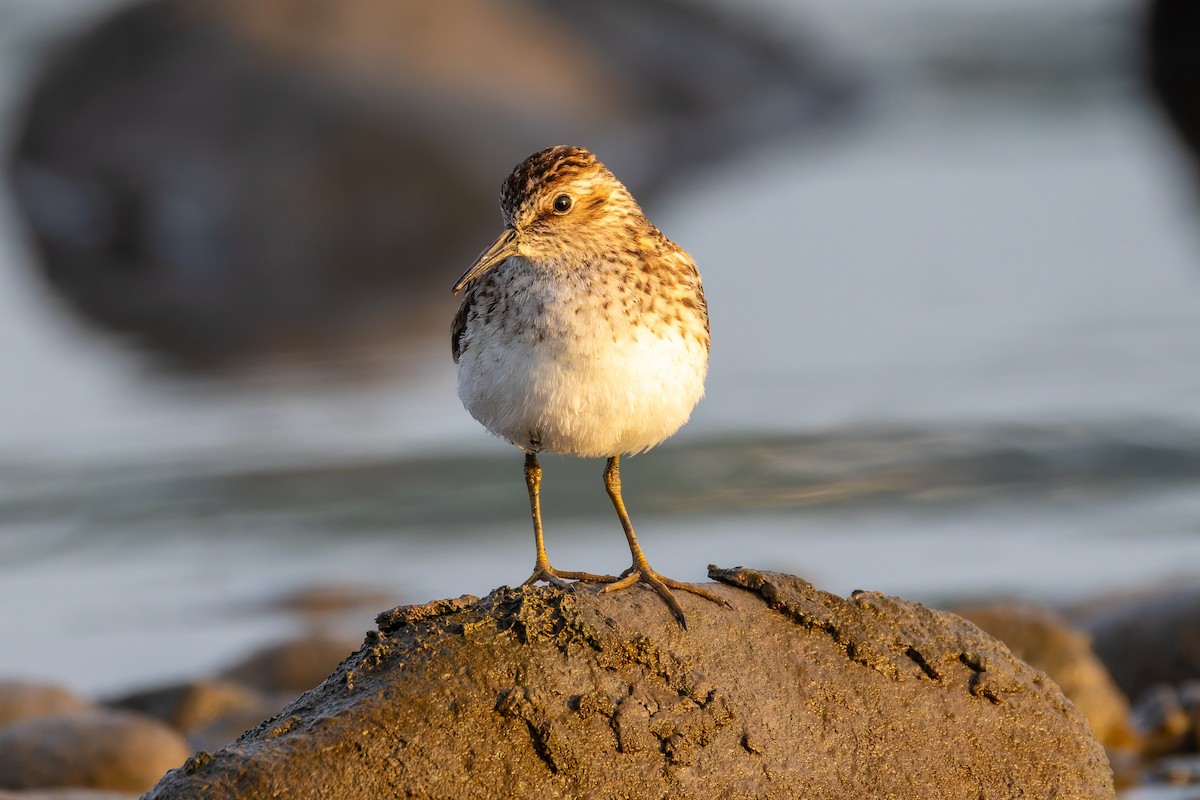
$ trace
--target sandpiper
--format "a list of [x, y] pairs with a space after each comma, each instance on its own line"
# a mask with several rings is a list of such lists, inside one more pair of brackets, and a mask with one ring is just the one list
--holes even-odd
[[[704, 588], [670, 579], [652, 570], [639, 545], [621, 495], [619, 457], [646, 451], [673, 435], [685, 422], [703, 394], [710, 340], [707, 304], [693, 259], [651, 224], [625, 186], [588, 149], [557, 145], [534, 154], [518, 165], [502, 184], [500, 199], [505, 229], [453, 286], [463, 297], [452, 326], [452, 352], [458, 367], [458, 393], [468, 411], [490, 431], [522, 449], [536, 545], [536, 563], [526, 585], [542, 580], [565, 587], [565, 580], [606, 583], [605, 593], [643, 583], [661, 595], [681, 625], [685, 625], [683, 610], [670, 589], [683, 590], [722, 604], [726, 601]], [[541, 469], [536, 455], [542, 451], [608, 459], [603, 480], [625, 533], [632, 556], [632, 566], [618, 577], [557, 570], [551, 566], [544, 545], [540, 508]]]

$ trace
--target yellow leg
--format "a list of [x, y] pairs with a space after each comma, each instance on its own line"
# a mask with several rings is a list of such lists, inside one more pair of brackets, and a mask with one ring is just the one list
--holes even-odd
[[542, 471], [535, 453], [527, 452], [525, 459], [524, 473], [530, 502], [531, 513], [535, 537], [536, 553], [535, 567], [531, 576], [521, 585], [529, 585], [543, 580], [562, 588], [568, 587], [564, 580], [575, 580], [593, 582], [610, 582], [617, 580], [611, 576], [598, 575], [582, 572], [567, 572], [554, 569], [549, 562], [545, 549], [540, 506], [540, 490]]
[[673, 580], [658, 573], [651, 568], [638, 542], [622, 497], [618, 455], [611, 457], [608, 461], [604, 475], [605, 486], [624, 530], [632, 557], [632, 565], [621, 577], [604, 588], [604, 592], [616, 591], [630, 587], [637, 583], [643, 583], [653, 588], [668, 605], [680, 625], [686, 629], [686, 622], [682, 608], [670, 589], [686, 591], [722, 605], [729, 606], [728, 602], [714, 593], [702, 587]]

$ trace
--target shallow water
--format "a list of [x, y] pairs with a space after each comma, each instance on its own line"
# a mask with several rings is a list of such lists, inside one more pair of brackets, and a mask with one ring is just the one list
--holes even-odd
[[[677, 439], [626, 466], [627, 501], [655, 567], [680, 579], [702, 579], [707, 562], [792, 570], [835, 592], [874, 588], [930, 601], [1005, 593], [1060, 600], [1200, 575], [1200, 224], [1169, 142], [1137, 98], [1121, 86], [1087, 85], [1057, 100], [1001, 92], [966, 98], [939, 84], [890, 85], [866, 122], [836, 140], [783, 144], [697, 177], [651, 211], [656, 223], [697, 257], [710, 299], [714, 340], [708, 396]], [[118, 344], [80, 328], [35, 282], [6, 205], [0, 207], [0, 568], [0, 675], [38, 675], [97, 693], [208, 672], [259, 642], [298, 631], [302, 623], [262, 603], [287, 590], [326, 582], [379, 584], [401, 603], [488, 589], [525, 578], [532, 560], [518, 453], [486, 436], [459, 406], [442, 330], [379, 363], [358, 365], [372, 379], [323, 382], [266, 370], [236, 381], [178, 382], [150, 374]], [[553, 560], [566, 568], [621, 571], [626, 551], [598, 479], [601, 464], [546, 458], [547, 538]], [[20, 47], [0, 91], [12, 103]]]

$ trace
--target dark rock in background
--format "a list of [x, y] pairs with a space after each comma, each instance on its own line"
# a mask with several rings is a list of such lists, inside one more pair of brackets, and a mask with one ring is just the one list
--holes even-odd
[[759, 140], [840, 116], [853, 94], [845, 78], [816, 59], [811, 48], [695, 4], [666, 0], [615, 3], [463, 0], [444, 4], [363, 0], [341, 2], [152, 0], [129, 6], [61, 49], [32, 89], [9, 165], [15, 193], [46, 279], [84, 317], [182, 365], [213, 366], [286, 354], [312, 357], [368, 351], [419, 330], [441, 329], [453, 308], [448, 285], [496, 233], [498, 186], [509, 169], [530, 152], [564, 140], [592, 146], [644, 200], [671, 180]]
[[1200, 752], [1200, 679], [1173, 686], [1161, 684], [1143, 693], [1133, 711], [1133, 719], [1143, 734], [1146, 756], [1153, 757], [1182, 753]]
[[1169, 124], [1197, 166], [1196, 176], [1200, 179], [1200, 46], [1200, 5], [1192, 0], [1152, 0], [1146, 4], [1143, 57], [1148, 86], [1162, 109]]
[[200, 753], [165, 777], [147, 798], [412, 796], [417, 797], [674, 797], [678, 798], [1013, 797], [1101, 798], [1114, 796], [1107, 762], [1084, 717], [1044, 675], [1014, 658], [1006, 647], [956, 616], [874, 593], [856, 593], [845, 601], [786, 574], [712, 569], [732, 609], [684, 596], [690, 627], [681, 631], [656, 595], [640, 589], [606, 595], [592, 589], [502, 588], [482, 600], [467, 597], [396, 609], [379, 617], [379, 629], [323, 683], [295, 700], [283, 712], [214, 754]]
[[1117, 684], [1135, 704], [1142, 694], [1161, 684], [1178, 684], [1200, 678], [1200, 588], [1175, 591], [1121, 604], [1078, 620], [1079, 624], [1093, 635], [1093, 649], [1108, 668]]
[[195, 681], [181, 684], [136, 692], [108, 701], [110, 707], [133, 711], [156, 718], [185, 734], [190, 734], [232, 714], [248, 710], [257, 712], [263, 705], [263, 696], [247, 687], [227, 681]]

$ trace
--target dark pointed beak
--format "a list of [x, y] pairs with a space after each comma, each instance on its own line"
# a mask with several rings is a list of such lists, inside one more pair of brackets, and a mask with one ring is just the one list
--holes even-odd
[[518, 242], [515, 228], [508, 227], [491, 246], [480, 255], [474, 263], [460, 278], [453, 287], [453, 294], [457, 295], [461, 290], [491, 269], [499, 265], [509, 258], [518, 255]]

